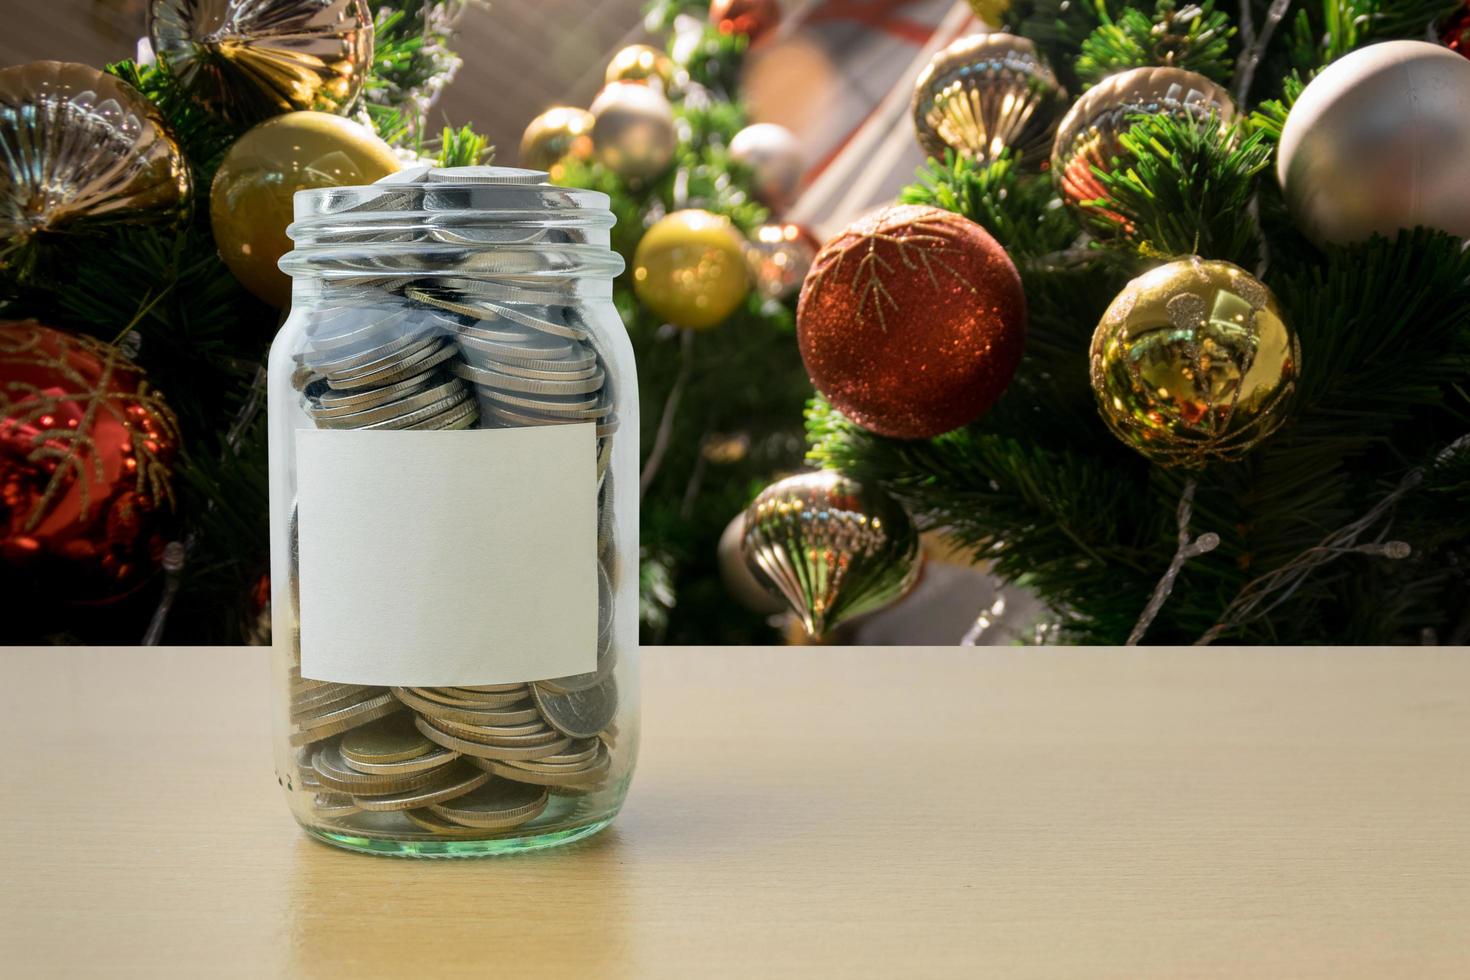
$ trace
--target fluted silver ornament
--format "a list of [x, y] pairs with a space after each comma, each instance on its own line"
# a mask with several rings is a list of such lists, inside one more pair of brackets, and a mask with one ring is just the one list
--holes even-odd
[[1066, 96], [1053, 71], [1029, 39], [1005, 33], [989, 33], [962, 37], [937, 53], [916, 80], [911, 109], [918, 142], [927, 155], [939, 158], [946, 148], [983, 163], [994, 159], [1005, 149], [1039, 163], [1049, 149]]
[[1080, 97], [1059, 125], [1052, 152], [1052, 173], [1062, 197], [1080, 218], [1103, 219], [1101, 224], [1125, 225], [1124, 218], [1087, 202], [1107, 196], [1093, 169], [1110, 172], [1131, 162], [1131, 155], [1124, 150], [1121, 140], [1138, 114], [1164, 115], [1215, 121], [1222, 126], [1230, 125], [1238, 113], [1228, 91], [1201, 74], [1173, 67], [1143, 67], [1108, 76]]
[[125, 81], [86, 65], [43, 60], [0, 70], [0, 240], [0, 268], [8, 264], [40, 233], [114, 222], [177, 220], [184, 212], [190, 191], [189, 168], [154, 105]]
[[747, 508], [742, 549], [748, 568], [774, 593], [782, 597], [801, 620], [808, 634], [817, 637], [849, 618], [881, 608], [901, 597], [916, 581], [921, 561], [917, 531], [900, 504], [890, 497], [831, 470], [791, 476], [767, 487]]

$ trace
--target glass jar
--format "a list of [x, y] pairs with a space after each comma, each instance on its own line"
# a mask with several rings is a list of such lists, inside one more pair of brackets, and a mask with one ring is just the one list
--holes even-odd
[[272, 346], [268, 371], [276, 768], [294, 815], [309, 834], [347, 849], [424, 857], [487, 855], [569, 842], [605, 827], [622, 804], [635, 763], [638, 731], [637, 676], [638, 404], [632, 348], [611, 300], [611, 283], [623, 262], [608, 246], [612, 219], [606, 194], [551, 186], [542, 173], [499, 168], [413, 169], [373, 185], [303, 191], [295, 197], [294, 248], [279, 265], [294, 278], [291, 313]]

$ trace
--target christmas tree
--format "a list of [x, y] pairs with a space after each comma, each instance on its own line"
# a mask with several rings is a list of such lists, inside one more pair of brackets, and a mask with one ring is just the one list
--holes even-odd
[[793, 141], [771, 126], [752, 126], [739, 99], [740, 65], [747, 50], [774, 26], [776, 4], [659, 0], [648, 7], [645, 24], [666, 39], [666, 51], [638, 44], [614, 57], [606, 86], [588, 112], [559, 106], [533, 122], [522, 148], [522, 164], [550, 167], [555, 182], [606, 192], [617, 220], [611, 244], [627, 261], [627, 271], [615, 282], [615, 300], [637, 351], [642, 418], [642, 613], [644, 641], [673, 643], [768, 642], [776, 636], [762, 615], [733, 602], [720, 575], [720, 539], [728, 524], [773, 475], [802, 466], [801, 410], [811, 391], [796, 350], [793, 318], [795, 289], [816, 245], [802, 240], [802, 230], [778, 221], [796, 175]]
[[[463, 1], [276, 0], [270, 3], [153, 0], [148, 7], [154, 63], [121, 62], [101, 71], [47, 61], [5, 70], [0, 138], [6, 154], [3, 214], [10, 238], [0, 262], [0, 316], [29, 324], [0, 326], [0, 463], [6, 494], [0, 505], [0, 578], [16, 614], [7, 619], [5, 641], [235, 643], [261, 637], [269, 565], [263, 362], [283, 312], [270, 295], [285, 281], [259, 242], [282, 242], [292, 186], [369, 181], [404, 162], [426, 157], [448, 167], [484, 162], [488, 147], [470, 130], [430, 132], [429, 108], [460, 62], [447, 45]], [[325, 152], [362, 165], [333, 174], [281, 152], [278, 197], [262, 198], [260, 181], [231, 199], [214, 181], [221, 168], [250, 169], [231, 160], [267, 126], [312, 137]], [[285, 211], [261, 209], [283, 199]]]
[[[1008, 251], [1025, 289], [1025, 353], [995, 404], [914, 432], [911, 417], [864, 402], [848, 389], [836, 349], [816, 306], [824, 287], [809, 277], [799, 327], [817, 387], [830, 394], [807, 410], [811, 460], [896, 495], [922, 527], [942, 529], [1002, 578], [1037, 593], [1055, 613], [1042, 635], [1064, 642], [1465, 643], [1470, 633], [1470, 270], [1463, 192], [1470, 66], [1446, 49], [1417, 39], [1452, 12], [1445, 2], [1335, 0], [1303, 5], [1246, 1], [1237, 13], [1202, 4], [1022, 1], [974, 7], [1007, 33], [956, 51], [918, 82], [917, 123], [935, 152], [901, 201], [962, 216], [986, 229]], [[863, 377], [912, 409], [929, 395], [923, 375], [875, 367]], [[914, 309], [892, 308], [886, 322], [918, 344], [946, 327]]]

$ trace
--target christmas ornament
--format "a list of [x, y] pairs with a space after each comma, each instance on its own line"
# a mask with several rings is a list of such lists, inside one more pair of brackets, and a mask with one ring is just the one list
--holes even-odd
[[1470, 59], [1470, 0], [1466, 0], [1458, 9], [1438, 25], [1438, 36], [1444, 47]]
[[746, 248], [746, 254], [755, 288], [767, 299], [782, 300], [796, 292], [811, 267], [820, 248], [820, 241], [804, 226], [788, 222], [766, 224], [758, 227], [751, 236]]
[[1131, 128], [1134, 116], [1143, 113], [1207, 120], [1224, 127], [1235, 118], [1236, 108], [1228, 92], [1204, 76], [1178, 68], [1148, 67], [1132, 69], [1106, 78], [1085, 93], [1061, 121], [1053, 147], [1051, 163], [1053, 176], [1066, 203], [1082, 218], [1102, 219], [1103, 225], [1126, 226], [1125, 218], [1088, 202], [1108, 196], [1093, 169], [1109, 172], [1131, 164], [1131, 156], [1123, 149], [1120, 138]]
[[14, 599], [17, 588], [36, 596], [55, 596], [69, 602], [99, 602], [120, 597], [157, 569], [166, 542], [161, 525], [172, 504], [173, 468], [180, 444], [176, 418], [138, 369], [112, 346], [31, 322], [0, 321], [0, 579], [4, 594]]
[[1011, 5], [1011, 0], [968, 0], [968, 4], [977, 18], [987, 25], [993, 28], [998, 28], [1004, 25], [1005, 14], [1009, 12]]
[[277, 307], [286, 307], [290, 298], [290, 279], [276, 267], [279, 258], [292, 248], [284, 230], [293, 218], [293, 195], [299, 190], [331, 186], [368, 184], [399, 169], [400, 163], [392, 149], [368, 129], [343, 117], [317, 112], [294, 112], [271, 119], [247, 131], [228, 151], [212, 183], [210, 203], [212, 230], [222, 258], [239, 281], [256, 296]]
[[804, 171], [800, 142], [787, 128], [773, 123], [756, 123], [741, 129], [732, 139], [729, 147], [731, 159], [752, 171], [752, 191], [759, 201], [777, 211], [784, 210], [793, 200]]
[[520, 143], [520, 163], [522, 167], [553, 172], [566, 159], [587, 160], [592, 159], [592, 113], [579, 108], [560, 106], [547, 109], [528, 124]]
[[780, 21], [780, 9], [777, 0], [712, 0], [709, 11], [709, 19], [723, 34], [746, 35], [753, 44], [769, 34]]
[[1051, 69], [1030, 40], [1001, 32], [963, 37], [936, 54], [916, 81], [911, 111], [920, 146], [929, 157], [942, 157], [946, 147], [982, 163], [995, 159], [1005, 148], [1028, 159], [1042, 159], [1050, 148], [1065, 94]]
[[608, 64], [605, 74], [605, 83], [625, 81], [656, 85], [661, 91], [668, 92], [674, 78], [674, 63], [668, 55], [653, 46], [645, 44], [632, 44], [618, 51]]
[[720, 537], [717, 547], [717, 560], [721, 579], [730, 595], [742, 606], [753, 612], [772, 616], [785, 610], [787, 601], [769, 590], [747, 562], [744, 550], [745, 526], [745, 512], [741, 511], [731, 520]]
[[1391, 236], [1400, 229], [1424, 225], [1470, 238], [1470, 196], [1467, 192], [1466, 160], [1470, 158], [1470, 61], [1443, 47], [1423, 41], [1394, 41], [1365, 47], [1334, 62], [1311, 81], [1291, 109], [1278, 146], [1277, 171], [1293, 219], [1302, 232], [1319, 244], [1359, 242], [1376, 232]]
[[698, 209], [676, 211], [655, 222], [644, 234], [635, 251], [633, 266], [633, 288], [639, 300], [658, 316], [684, 329], [705, 329], [718, 325], [741, 304], [750, 288], [740, 235], [727, 218]]
[[0, 70], [0, 226], [0, 268], [8, 264], [40, 233], [116, 222], [175, 221], [183, 214], [190, 190], [189, 167], [154, 106], [134, 88], [119, 79], [83, 65], [44, 60]]
[[632, 82], [615, 82], [604, 87], [589, 108], [594, 118], [592, 138], [596, 158], [605, 166], [626, 178], [636, 180], [654, 177], [667, 168], [673, 157], [677, 143], [672, 109], [664, 95], [654, 87]]
[[1283, 319], [1276, 298], [1265, 285], [1234, 264], [1191, 257], [1161, 266], [1131, 281], [1110, 305], [1093, 335], [1090, 353], [1091, 383], [1105, 421], [1118, 438], [1160, 466], [1199, 467], [1208, 462], [1237, 460], [1281, 425], [1300, 367], [1299, 341]]
[[249, 123], [294, 110], [312, 109], [341, 114], [349, 110], [359, 95], [374, 54], [374, 26], [366, 0], [150, 0], [148, 32], [159, 62], [193, 97], [232, 122]]
[[903, 595], [916, 581], [920, 565], [918, 534], [902, 507], [888, 495], [865, 487], [837, 472], [825, 471], [788, 477], [766, 488], [746, 510], [743, 552], [751, 572], [790, 605], [810, 635], [820, 635], [852, 617], [886, 606]]
[[928, 438], [969, 423], [984, 414], [1006, 388], [1021, 358], [1027, 309], [1019, 275], [1003, 248], [980, 226], [956, 214], [931, 207], [902, 205], [880, 208], [859, 219], [823, 247], [803, 285], [797, 313], [798, 340], [807, 373], [833, 406], [858, 424], [881, 435], [907, 439]]

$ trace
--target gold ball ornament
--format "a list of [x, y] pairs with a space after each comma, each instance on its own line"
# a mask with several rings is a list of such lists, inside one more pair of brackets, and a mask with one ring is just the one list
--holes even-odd
[[10, 264], [41, 234], [112, 223], [177, 221], [185, 212], [190, 194], [190, 169], [154, 105], [130, 84], [85, 65], [43, 60], [0, 70], [0, 205], [0, 268]]
[[246, 132], [228, 151], [211, 186], [210, 209], [213, 233], [222, 258], [236, 277], [251, 292], [269, 304], [283, 309], [290, 300], [290, 278], [278, 269], [277, 262], [292, 247], [285, 230], [293, 218], [293, 196], [297, 191], [324, 187], [369, 184], [400, 169], [400, 161], [391, 148], [367, 128], [342, 117], [318, 112], [296, 112], [270, 119]]
[[658, 220], [645, 232], [634, 253], [633, 286], [637, 298], [654, 313], [678, 327], [699, 330], [717, 326], [744, 301], [750, 286], [741, 237], [728, 218], [702, 210], [692, 209], [674, 212]]
[[1173, 67], [1144, 67], [1122, 72], [1104, 79], [1080, 97], [1059, 125], [1052, 152], [1052, 175], [1064, 200], [1081, 220], [1089, 220], [1094, 228], [1128, 229], [1126, 218], [1090, 202], [1108, 195], [1093, 170], [1108, 172], [1131, 165], [1133, 159], [1122, 146], [1121, 137], [1129, 131], [1137, 114], [1165, 114], [1228, 127], [1238, 113], [1229, 92], [1203, 75]]
[[1131, 281], [1110, 305], [1093, 335], [1090, 352], [1091, 383], [1104, 420], [1119, 439], [1160, 466], [1198, 468], [1212, 461], [1236, 461], [1281, 426], [1300, 370], [1300, 345], [1269, 288], [1235, 264], [1192, 257], [1168, 263]]
[[151, 0], [148, 10], [149, 36], [160, 63], [187, 91], [217, 114], [238, 123], [250, 123], [289, 111], [310, 109], [340, 114], [348, 111], [357, 99], [373, 60], [375, 25], [365, 0]]
[[742, 551], [751, 573], [774, 594], [783, 598], [811, 636], [819, 636], [852, 617], [879, 609], [902, 597], [917, 580], [921, 563], [918, 533], [902, 507], [889, 496], [832, 471], [799, 474], [776, 482], [762, 491], [745, 511]]
[[756, 123], [744, 127], [732, 138], [729, 149], [732, 160], [750, 169], [752, 176], [752, 191], [760, 202], [777, 211], [785, 210], [794, 199], [805, 169], [800, 143], [794, 134], [784, 126], [772, 123]]
[[1450, 49], [1429, 42], [1404, 40], [1371, 45], [1343, 56], [1313, 79], [1289, 111], [1278, 148], [1277, 172], [1291, 215], [1303, 233], [1319, 244], [1345, 244], [1422, 225], [1470, 238], [1470, 177], [1465, 166], [1470, 157], [1470, 61]]
[[767, 299], [778, 300], [786, 299], [798, 290], [821, 248], [821, 243], [812, 232], [802, 225], [790, 222], [766, 224], [758, 227], [751, 236], [746, 248], [747, 260], [756, 289]]
[[632, 44], [618, 51], [608, 64], [605, 74], [605, 84], [624, 81], [653, 85], [667, 93], [673, 81], [675, 68], [673, 61], [666, 53], [648, 44]]
[[596, 159], [611, 170], [629, 180], [644, 180], [657, 176], [668, 167], [674, 156], [677, 140], [672, 108], [663, 93], [653, 87], [633, 82], [615, 82], [604, 87], [589, 108], [594, 118], [592, 140]]
[[1007, 149], [1033, 161], [1049, 152], [1066, 95], [1052, 70], [1029, 39], [999, 32], [962, 37], [937, 53], [916, 80], [911, 110], [919, 145], [929, 157], [942, 157], [946, 147], [977, 161], [990, 162]]
[[557, 106], [549, 109], [537, 116], [528, 124], [520, 143], [520, 165], [533, 170], [544, 170], [556, 176], [555, 170], [567, 159], [586, 161], [593, 157], [592, 135], [593, 119], [591, 112], [577, 107]]

